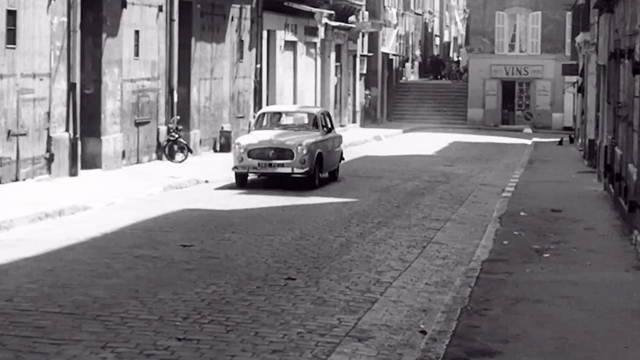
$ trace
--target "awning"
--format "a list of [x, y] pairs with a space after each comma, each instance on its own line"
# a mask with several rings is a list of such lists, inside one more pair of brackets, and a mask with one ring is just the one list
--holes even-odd
[[326, 15], [335, 15], [335, 12], [331, 10], [327, 10], [313, 7], [305, 5], [289, 2], [285, 2], [284, 5], [295, 9], [309, 12], [314, 13]]
[[380, 32], [383, 28], [383, 22], [378, 20], [371, 20], [369, 21], [356, 22], [355, 25], [355, 30], [362, 32], [368, 33], [373, 32]]
[[333, 0], [332, 2], [332, 6], [333, 4], [338, 5], [347, 5], [355, 7], [364, 7], [366, 4], [366, 2], [362, 0]]
[[331, 26], [335, 28], [343, 29], [348, 30], [354, 29], [356, 26], [355, 24], [351, 24], [325, 19], [324, 18], [323, 23]]

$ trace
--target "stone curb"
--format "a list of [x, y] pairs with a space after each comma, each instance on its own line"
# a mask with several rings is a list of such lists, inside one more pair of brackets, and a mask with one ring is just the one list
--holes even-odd
[[[417, 125], [413, 127], [410, 127], [410, 131], [415, 131], [437, 129], [457, 129], [478, 130], [491, 131], [510, 132], [523, 133], [523, 129], [513, 128], [498, 127], [480, 126], [469, 125], [463, 124], [427, 124]], [[546, 130], [532, 129], [532, 134], [569, 135], [574, 133], [570, 131], [556, 130]]]
[[[33, 224], [48, 220], [64, 217], [91, 210], [109, 206], [122, 202], [121, 199], [104, 203], [86, 204], [74, 204], [60, 207], [55, 209], [43, 211], [11, 219], [0, 221], [0, 232], [4, 232], [15, 228]], [[151, 196], [170, 191], [183, 189], [209, 182], [208, 180], [198, 179], [192, 179], [180, 180], [162, 187], [155, 188], [145, 192], [132, 198], [141, 198]]]
[[[0, 220], [0, 233], [16, 228], [37, 223], [48, 220], [64, 217], [91, 210], [110, 206], [128, 200], [128, 199], [121, 199], [104, 203], [90, 204], [76, 204], [64, 206], [57, 208], [6, 220]], [[209, 180], [196, 178], [189, 178], [176, 181], [162, 187], [153, 188], [138, 195], [130, 198], [131, 199], [148, 197], [171, 191], [184, 189], [211, 182]], [[383, 135], [377, 135], [370, 137], [356, 140], [343, 144], [343, 148], [347, 148], [362, 145], [366, 143], [377, 141], [382, 141], [388, 138], [400, 135], [414, 128], [407, 129], [402, 129]]]
[[[461, 277], [457, 280], [442, 312], [437, 315], [431, 332], [426, 336], [416, 360], [441, 360], [445, 353], [449, 342], [457, 325], [461, 310], [468, 305], [471, 293], [481, 272], [483, 262], [488, 258], [493, 247], [495, 236], [501, 225], [501, 218], [507, 210], [510, 197], [501, 197], [498, 201], [492, 218], [478, 247], [471, 261]], [[535, 145], [531, 143], [527, 148], [516, 169], [516, 173], [522, 173], [525, 169]]]

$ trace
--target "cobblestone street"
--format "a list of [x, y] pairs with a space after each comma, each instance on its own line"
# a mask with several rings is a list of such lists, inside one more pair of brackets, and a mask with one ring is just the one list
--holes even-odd
[[454, 133], [418, 132], [346, 149], [340, 182], [327, 184], [315, 191], [304, 190], [299, 181], [276, 182], [262, 179], [252, 180], [244, 191], [226, 183], [211, 183], [101, 208], [0, 233], [0, 359], [86, 360], [104, 359], [415, 359], [435, 320], [476, 251], [504, 189], [525, 152], [532, 134], [464, 131]]

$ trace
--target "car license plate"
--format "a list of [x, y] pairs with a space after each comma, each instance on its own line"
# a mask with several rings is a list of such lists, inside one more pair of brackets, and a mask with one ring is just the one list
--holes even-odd
[[261, 168], [279, 168], [284, 167], [284, 164], [280, 163], [258, 163], [258, 167]]

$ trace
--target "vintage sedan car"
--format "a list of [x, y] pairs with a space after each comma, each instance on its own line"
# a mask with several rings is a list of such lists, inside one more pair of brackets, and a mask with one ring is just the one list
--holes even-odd
[[238, 138], [234, 144], [234, 164], [235, 180], [237, 187], [241, 188], [247, 185], [249, 174], [255, 174], [261, 176], [276, 176], [281, 175], [306, 177], [308, 184], [313, 188], [317, 188], [320, 184], [320, 176], [326, 173], [331, 181], [335, 181], [339, 178], [340, 164], [344, 160], [342, 146], [343, 138], [336, 130], [332, 117], [328, 111], [320, 107], [291, 105], [272, 105], [264, 108], [258, 112], [254, 121], [250, 124], [249, 133]]

